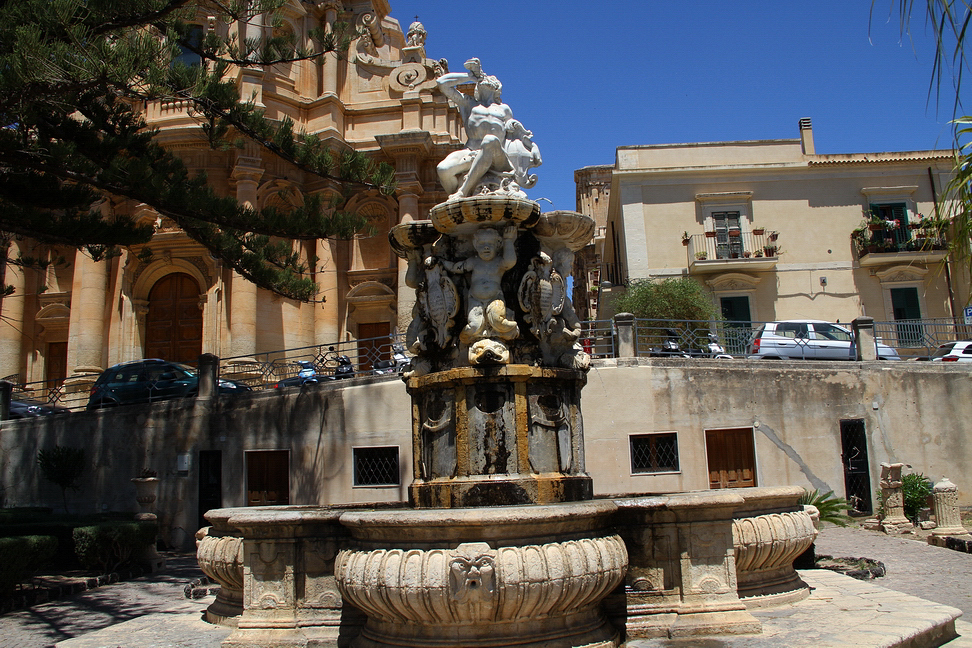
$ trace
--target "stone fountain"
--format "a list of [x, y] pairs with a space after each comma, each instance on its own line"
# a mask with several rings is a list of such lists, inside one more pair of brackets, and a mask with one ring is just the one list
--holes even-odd
[[[500, 100], [501, 84], [471, 59], [463, 72], [439, 76], [437, 87], [457, 105], [466, 126], [467, 145], [438, 164], [439, 179], [451, 197], [431, 210], [430, 220], [401, 223], [388, 234], [394, 251], [407, 262], [406, 284], [417, 291], [406, 343], [414, 358], [404, 378], [412, 401], [413, 473], [408, 506], [265, 507], [214, 510], [206, 515], [213, 525], [200, 533], [200, 566], [224, 587], [208, 614], [213, 621], [237, 624], [224, 646], [483, 647], [614, 647], [633, 637], [759, 632], [760, 624], [747, 610], [747, 604], [799, 599], [808, 592], [791, 565], [816, 535], [808, 514], [796, 503], [802, 488], [749, 489], [744, 493], [714, 491], [634, 498], [596, 499], [585, 468], [581, 394], [591, 362], [579, 343], [581, 328], [566, 291], [574, 254], [593, 238], [594, 220], [573, 211], [544, 212], [523, 192], [537, 181], [528, 171], [542, 162], [532, 136]], [[467, 84], [475, 87], [470, 95], [456, 89]]]

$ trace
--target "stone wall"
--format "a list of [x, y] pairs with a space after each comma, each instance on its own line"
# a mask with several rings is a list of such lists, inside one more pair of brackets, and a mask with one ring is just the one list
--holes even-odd
[[[972, 460], [967, 438], [972, 418], [972, 375], [968, 367], [923, 363], [863, 363], [632, 359], [595, 362], [582, 395], [587, 462], [596, 496], [702, 490], [709, 487], [705, 430], [750, 429], [754, 442], [756, 486], [794, 484], [844, 494], [840, 431], [840, 420], [862, 419], [866, 435], [872, 494], [876, 496], [880, 462], [903, 462], [935, 480], [946, 474], [957, 482], [959, 505], [972, 506], [972, 485], [959, 479]], [[290, 504], [315, 504], [404, 501], [412, 478], [410, 403], [401, 381], [390, 378], [357, 378], [346, 385], [324, 384], [289, 390], [247, 394], [209, 404], [203, 401], [176, 401], [33, 420], [4, 422], [0, 427], [0, 499], [3, 506], [45, 505], [61, 509], [60, 491], [40, 477], [36, 467], [37, 451], [58, 444], [85, 448], [93, 466], [82, 489], [68, 496], [73, 511], [137, 511], [131, 478], [147, 467], [157, 471], [162, 482], [157, 510], [167, 543], [189, 547], [199, 522], [199, 451], [221, 450], [223, 507], [246, 505], [244, 452], [258, 450], [287, 450], [290, 456]], [[632, 474], [628, 436], [664, 432], [677, 434], [679, 470], [650, 474]], [[400, 486], [353, 486], [353, 448], [363, 446], [399, 446]]]

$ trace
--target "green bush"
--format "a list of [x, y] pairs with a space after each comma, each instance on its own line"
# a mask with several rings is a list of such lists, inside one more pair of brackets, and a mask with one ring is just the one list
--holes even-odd
[[812, 491], [805, 491], [798, 502], [802, 505], [813, 505], [819, 512], [821, 522], [828, 522], [845, 528], [853, 519], [845, 513], [850, 509], [850, 505], [845, 499], [836, 497], [832, 490], [820, 495], [819, 490], [815, 489]]
[[125, 522], [103, 524], [74, 528], [73, 535], [76, 554], [82, 566], [86, 569], [107, 573], [114, 571], [124, 566], [131, 566], [136, 563], [146, 548], [155, 542], [158, 531], [157, 524], [150, 522]]
[[933, 493], [933, 486], [931, 481], [921, 473], [913, 473], [906, 475], [902, 478], [903, 502], [905, 516], [914, 523], [917, 524], [918, 520], [918, 514], [921, 509], [927, 506], [928, 497]]
[[713, 319], [721, 319], [721, 314], [715, 307], [709, 294], [700, 283], [690, 278], [668, 278], [661, 281], [642, 279], [632, 281], [618, 299], [615, 306], [617, 312], [630, 312], [638, 318], [662, 321], [677, 320], [691, 320], [707, 322]]
[[58, 540], [51, 536], [44, 536], [33, 535], [27, 536], [0, 538], [0, 598], [12, 594], [17, 584], [23, 582], [39, 568], [50, 562], [57, 552], [58, 546]]
[[68, 512], [67, 499], [66, 493], [68, 489], [78, 490], [81, 482], [81, 477], [87, 465], [83, 449], [56, 445], [53, 449], [38, 451], [37, 462], [44, 478], [55, 484], [61, 489], [65, 512]]

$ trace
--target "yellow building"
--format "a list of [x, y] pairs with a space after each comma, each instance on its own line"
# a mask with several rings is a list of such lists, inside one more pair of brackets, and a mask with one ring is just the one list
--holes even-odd
[[614, 166], [587, 167], [578, 171], [579, 210], [595, 203], [583, 190], [586, 185], [605, 192], [593, 179], [610, 170], [609, 203], [601, 255], [599, 319], [613, 316], [610, 296], [617, 293], [619, 284], [637, 278], [693, 277], [706, 286], [727, 320], [766, 321], [801, 318], [848, 322], [863, 314], [879, 321], [960, 317], [969, 297], [969, 280], [964, 266], [949, 258], [944, 246], [948, 234], [934, 220], [945, 214], [940, 195], [949, 180], [954, 158], [951, 150], [829, 155], [815, 153], [810, 119], [803, 119], [798, 139], [618, 147]]
[[[391, 15], [388, 0], [332, 0], [314, 3], [292, 0], [283, 9], [283, 24], [274, 29], [289, 30], [311, 49], [310, 29], [345, 22], [361, 30], [346, 56], [328, 55], [323, 64], [307, 61], [236, 71], [241, 98], [254, 97], [270, 119], [292, 118], [296, 129], [314, 133], [337, 148], [357, 150], [396, 168], [397, 192], [392, 198], [373, 192], [358, 192], [345, 207], [366, 216], [378, 234], [350, 241], [319, 240], [300, 245], [304, 259], [316, 258], [315, 278], [325, 303], [303, 304], [260, 290], [210, 256], [208, 251], [146, 205], [106, 200], [104, 212], [156, 224], [156, 233], [148, 245], [122, 251], [122, 255], [99, 263], [74, 250], [39, 246], [29, 241], [14, 242], [9, 256], [66, 257], [67, 263], [44, 272], [7, 268], [5, 283], [15, 286], [16, 293], [3, 299], [0, 329], [0, 375], [21, 381], [66, 380], [69, 388], [82, 392], [95, 375], [116, 362], [149, 357], [192, 362], [203, 352], [242, 358], [269, 351], [347, 340], [388, 336], [409, 322], [414, 292], [403, 285], [404, 270], [386, 240], [389, 228], [399, 222], [427, 217], [429, 208], [446, 197], [436, 182], [435, 163], [459, 147], [461, 123], [455, 110], [433, 87], [444, 62], [425, 58], [425, 30], [417, 22], [407, 33]], [[159, 129], [161, 141], [181, 156], [191, 171], [204, 170], [218, 191], [258, 208], [275, 204], [299, 204], [305, 195], [338, 193], [338, 185], [299, 171], [258, 146], [222, 152], [209, 149], [184, 102], [163, 100], [144, 107], [148, 125]], [[253, 38], [270, 31], [270, 26], [232, 24], [201, 14], [197, 18], [199, 29]]]

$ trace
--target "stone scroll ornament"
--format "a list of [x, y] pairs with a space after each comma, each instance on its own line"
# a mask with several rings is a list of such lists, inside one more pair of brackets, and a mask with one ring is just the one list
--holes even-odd
[[[575, 253], [589, 243], [594, 234], [594, 219], [576, 212], [558, 211], [541, 214], [538, 203], [527, 199], [524, 189], [535, 185], [537, 177], [527, 172], [542, 162], [531, 133], [513, 118], [511, 109], [500, 101], [502, 84], [496, 78], [483, 74], [478, 59], [468, 60], [465, 73], [446, 73], [437, 78], [437, 88], [458, 106], [467, 134], [466, 148], [451, 153], [436, 167], [449, 199], [430, 209], [430, 220], [401, 223], [388, 233], [394, 252], [408, 262], [405, 284], [416, 290], [416, 300], [406, 338], [407, 349], [416, 356], [406, 378], [461, 366], [518, 364], [588, 370], [589, 358], [580, 345], [581, 325], [570, 302], [567, 288]], [[459, 85], [475, 85], [472, 96], [458, 91]]]

